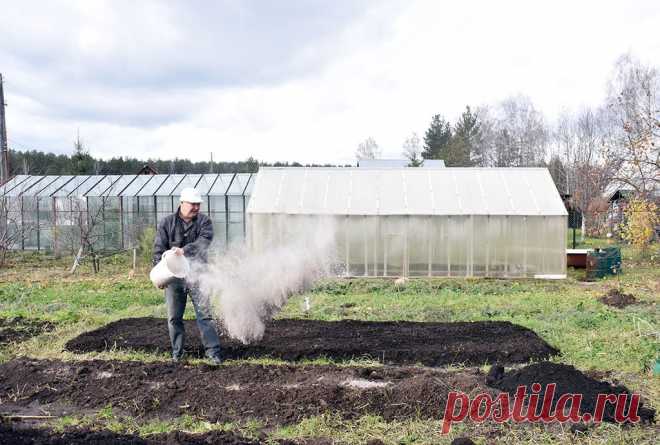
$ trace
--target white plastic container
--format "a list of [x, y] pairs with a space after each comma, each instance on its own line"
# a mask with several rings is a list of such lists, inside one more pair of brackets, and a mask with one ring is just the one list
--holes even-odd
[[150, 279], [155, 286], [159, 288], [164, 287], [176, 278], [185, 278], [188, 274], [190, 270], [190, 265], [187, 259], [182, 255], [176, 255], [173, 250], [167, 250], [162, 256], [161, 261], [150, 271]]

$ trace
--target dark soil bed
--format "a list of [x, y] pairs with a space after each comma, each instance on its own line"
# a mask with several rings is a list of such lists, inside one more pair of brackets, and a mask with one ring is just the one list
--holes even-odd
[[[330, 321], [295, 319], [270, 321], [262, 341], [246, 346], [223, 335], [223, 353], [226, 358], [262, 357], [267, 356], [289, 360], [296, 360], [323, 357], [341, 359], [372, 358], [388, 364], [422, 364], [428, 366], [439, 366], [458, 363], [469, 365], [481, 365], [485, 363], [523, 363], [533, 360], [543, 360], [559, 352], [530, 330], [521, 326], [498, 321], [442, 323], [402, 322], [373, 322], [352, 320]], [[71, 351], [80, 352], [102, 351], [113, 348], [155, 352], [170, 351], [166, 319], [144, 317], [120, 320], [93, 331], [85, 333], [67, 343], [66, 348]], [[185, 324], [187, 337], [187, 353], [193, 356], [203, 356], [199, 333], [194, 320], [187, 320]]]
[[611, 289], [610, 291], [599, 299], [599, 301], [607, 305], [612, 306], [618, 308], [623, 308], [630, 305], [638, 303], [638, 301], [633, 295], [621, 293], [618, 289]]
[[20, 317], [8, 318], [0, 318], [0, 347], [4, 346], [10, 343], [21, 342], [27, 339], [51, 330], [56, 326], [50, 322], [42, 320], [23, 318], [25, 317]]
[[[593, 416], [598, 394], [631, 394], [626, 386], [616, 386], [604, 381], [600, 381], [590, 377], [573, 367], [568, 365], [548, 362], [542, 362], [497, 376], [492, 369], [490, 375], [496, 375], [487, 382], [492, 387], [507, 392], [511, 395], [515, 394], [518, 386], [524, 385], [529, 395], [532, 391], [531, 387], [535, 383], [539, 383], [542, 389], [538, 400], [543, 400], [546, 385], [550, 383], [556, 383], [555, 395], [553, 399], [553, 407], [562, 394], [570, 393], [583, 395], [580, 412], [581, 414], [588, 413]], [[654, 421], [655, 410], [643, 407], [637, 412], [642, 422], [650, 423]], [[603, 420], [605, 421], [614, 422], [614, 406], [606, 403]], [[625, 411], [627, 414], [630, 401], [629, 396]]]
[[[254, 440], [245, 438], [228, 431], [211, 431], [206, 433], [194, 434], [180, 431], [151, 435], [145, 438], [132, 434], [120, 434], [106, 430], [92, 430], [77, 428], [71, 428], [61, 432], [43, 428], [28, 428], [7, 423], [0, 423], [0, 444], [23, 445], [207, 445], [211, 444], [226, 445], [258, 445], [266, 442], [262, 440]], [[290, 445], [301, 444], [310, 445], [328, 443], [318, 440], [296, 441], [281, 440], [276, 442], [281, 445]]]
[[86, 412], [112, 405], [116, 412], [139, 418], [171, 419], [186, 414], [214, 422], [229, 422], [257, 419], [267, 424], [289, 424], [299, 422], [303, 418], [333, 411], [347, 420], [369, 414], [381, 416], [387, 420], [418, 418], [437, 419], [442, 415], [448, 393], [453, 390], [469, 393], [488, 391], [483, 376], [478, 371], [462, 372], [415, 368], [315, 366], [281, 366], [243, 365], [213, 367], [202, 365], [191, 366], [164, 362], [150, 363], [100, 360], [73, 362], [20, 359], [0, 364], [0, 412], [15, 414], [34, 413], [36, 408], [42, 412], [62, 412], [64, 406], [68, 412]]
[[[129, 416], [144, 421], [155, 419], [173, 419], [186, 415], [212, 422], [244, 422], [255, 418], [267, 427], [299, 423], [303, 418], [332, 412], [349, 421], [365, 415], [381, 416], [387, 421], [411, 419], [440, 419], [444, 412], [449, 392], [456, 391], [473, 396], [480, 393], [490, 393], [494, 399], [502, 390], [514, 395], [519, 385], [526, 386], [529, 395], [533, 383], [557, 385], [554, 402], [563, 393], [583, 393], [582, 413], [593, 413], [597, 394], [618, 394], [629, 391], [624, 387], [593, 379], [570, 366], [544, 362], [506, 373], [490, 373], [488, 379], [476, 369], [464, 371], [450, 371], [425, 368], [396, 367], [272, 366], [244, 364], [231, 366], [184, 365], [165, 362], [150, 363], [100, 360], [73, 362], [19, 358], [0, 365], [0, 411], [6, 415], [88, 413], [110, 406], [117, 416]], [[646, 424], [654, 421], [654, 409], [642, 407], [637, 413]], [[613, 421], [613, 411], [606, 409], [604, 420]]]

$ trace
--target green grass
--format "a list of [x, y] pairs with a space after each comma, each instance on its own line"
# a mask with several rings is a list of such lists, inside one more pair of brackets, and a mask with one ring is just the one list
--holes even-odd
[[[623, 248], [623, 274], [591, 283], [582, 282], [584, 271], [569, 271], [569, 278], [561, 281], [472, 279], [411, 279], [403, 289], [396, 288], [391, 280], [378, 279], [330, 280], [320, 283], [306, 294], [293, 297], [278, 316], [332, 320], [338, 319], [444, 321], [505, 320], [528, 327], [562, 352], [555, 360], [574, 365], [580, 369], [610, 371], [608, 379], [615, 379], [641, 393], [652, 407], [660, 408], [660, 378], [651, 374], [650, 367], [659, 356], [660, 316], [657, 309], [660, 292], [660, 247], [656, 245], [644, 256]], [[85, 263], [73, 277], [67, 272], [72, 258], [54, 259], [37, 254], [13, 255], [8, 267], [0, 271], [0, 317], [21, 316], [48, 320], [57, 323], [56, 330], [0, 350], [0, 361], [22, 356], [76, 360], [91, 358], [150, 361], [167, 359], [167, 355], [124, 351], [111, 351], [79, 355], [63, 351], [63, 343], [83, 332], [124, 317], [165, 315], [162, 292], [153, 288], [146, 277], [146, 263], [129, 280], [130, 256], [126, 254], [106, 259], [99, 274], [93, 274]], [[404, 422], [388, 422], [369, 416], [351, 421], [325, 415], [307, 419], [299, 424], [265, 431], [271, 439], [328, 436], [340, 443], [361, 443], [377, 437], [389, 444], [449, 443], [450, 439], [464, 433], [483, 443], [552, 443], [570, 441], [588, 444], [623, 443], [654, 443], [657, 431], [654, 427], [622, 428], [615, 425], [602, 425], [575, 439], [566, 429], [555, 426], [457, 424], [450, 437], [439, 437], [439, 422], [411, 419]], [[180, 429], [199, 432], [220, 428], [235, 430], [254, 438], [262, 427], [259, 423], [247, 421], [242, 425], [214, 424], [185, 416], [168, 422], [121, 418], [109, 407], [95, 414], [60, 418], [54, 424], [59, 427], [80, 425], [109, 428], [119, 432], [136, 432], [143, 435]], [[603, 305], [597, 299], [612, 287], [633, 295], [642, 303], [619, 310]], [[228, 366], [242, 363], [283, 364], [282, 360], [264, 359], [228, 362]], [[331, 359], [316, 359], [304, 363], [319, 364], [333, 363]], [[304, 297], [312, 301], [309, 313], [304, 312]], [[373, 364], [356, 360], [341, 365]], [[193, 311], [189, 308], [186, 316], [193, 317]]]

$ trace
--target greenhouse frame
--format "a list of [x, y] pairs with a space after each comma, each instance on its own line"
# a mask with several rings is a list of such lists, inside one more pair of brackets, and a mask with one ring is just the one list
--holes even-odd
[[3, 210], [0, 223], [9, 229], [19, 232], [13, 238], [12, 249], [54, 251], [58, 252], [75, 251], [81, 246], [81, 236], [92, 240], [94, 248], [100, 250], [117, 250], [136, 247], [141, 233], [148, 227], [156, 227], [159, 220], [177, 208], [181, 190], [186, 187], [196, 187], [205, 199], [201, 210], [210, 216], [214, 225], [214, 243], [221, 250], [235, 241], [245, 241], [245, 212], [253, 182], [253, 173], [234, 173], [229, 174], [102, 175], [82, 175], [42, 176], [20, 175], [16, 176], [0, 187], [0, 203]]
[[544, 168], [386, 168], [261, 168], [256, 178], [247, 210], [249, 248], [257, 252], [292, 242], [322, 227], [331, 234], [332, 254], [346, 276], [425, 276], [566, 278], [566, 252], [567, 212], [548, 170]]

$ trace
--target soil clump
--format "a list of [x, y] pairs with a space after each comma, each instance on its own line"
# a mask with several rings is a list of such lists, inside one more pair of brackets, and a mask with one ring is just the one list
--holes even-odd
[[638, 303], [638, 301], [632, 294], [628, 294], [622, 293], [617, 289], [611, 289], [610, 291], [599, 299], [599, 301], [607, 305], [621, 309], [626, 307], [630, 305]]
[[[377, 322], [352, 320], [330, 321], [295, 319], [272, 320], [267, 326], [263, 339], [255, 344], [244, 345], [221, 334], [223, 356], [232, 360], [251, 357], [271, 357], [291, 361], [324, 357], [336, 360], [348, 360], [361, 358], [374, 359], [386, 364], [401, 365], [422, 364], [428, 366], [442, 366], [451, 364], [480, 365], [486, 362], [495, 363], [523, 363], [533, 360], [544, 360], [559, 352], [531, 330], [508, 322], [493, 321], [444, 323], [408, 322]], [[131, 350], [147, 352], [170, 352], [170, 346], [166, 319], [144, 317], [123, 319], [81, 335], [66, 343], [66, 350], [82, 353], [112, 349]], [[186, 334], [186, 353], [195, 357], [203, 357], [204, 353], [195, 320], [185, 320]]]
[[[487, 385], [506, 392], [513, 396], [519, 386], [525, 386], [528, 397], [532, 392], [532, 386], [535, 382], [541, 385], [541, 389], [539, 393], [539, 408], [545, 394], [546, 386], [551, 383], [557, 384], [553, 399], [553, 411], [561, 394], [581, 394], [580, 414], [589, 413], [593, 419], [598, 394], [628, 394], [624, 412], [627, 413], [631, 402], [631, 392], [623, 385], [613, 385], [605, 381], [600, 381], [592, 378], [570, 365], [548, 362], [542, 362], [527, 366], [523, 368], [504, 373], [499, 380], [490, 379]], [[643, 423], [654, 423], [655, 409], [645, 407], [640, 404], [638, 415]], [[615, 422], [615, 405], [606, 402], [602, 420], [610, 422]]]

